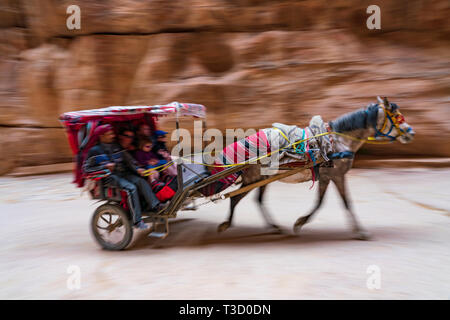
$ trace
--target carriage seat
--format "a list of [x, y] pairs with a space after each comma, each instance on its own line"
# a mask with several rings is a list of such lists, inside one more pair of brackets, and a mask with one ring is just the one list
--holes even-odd
[[88, 181], [87, 188], [92, 198], [92, 199], [107, 200], [121, 201], [123, 197], [122, 194], [122, 190], [117, 186], [108, 182], [106, 178], [109, 174], [105, 172], [94, 172], [85, 174], [84, 178]]

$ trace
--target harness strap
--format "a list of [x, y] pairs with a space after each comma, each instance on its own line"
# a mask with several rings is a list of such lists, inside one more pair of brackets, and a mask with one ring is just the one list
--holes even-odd
[[339, 152], [333, 153], [330, 155], [329, 156], [330, 159], [339, 159], [350, 158], [348, 159], [354, 158], [354, 152], [350, 151], [342, 151], [344, 152]]
[[[374, 137], [369, 137], [368, 140], [376, 140], [376, 138], [380, 136], [388, 138], [392, 141], [396, 140], [399, 136], [405, 135], [405, 131], [401, 129], [397, 123], [392, 118], [395, 116], [385, 108], [384, 105], [380, 105], [384, 112], [385, 118], [381, 130], [377, 129], [376, 122], [374, 125], [375, 133]], [[395, 137], [390, 135], [391, 132], [394, 127], [398, 130], [399, 134], [399, 135]], [[388, 119], [391, 124], [391, 125], [387, 133], [384, 133], [384, 131], [388, 122]]]

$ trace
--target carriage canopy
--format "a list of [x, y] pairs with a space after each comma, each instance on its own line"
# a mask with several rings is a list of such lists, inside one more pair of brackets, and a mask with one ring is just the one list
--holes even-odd
[[103, 108], [68, 112], [61, 115], [59, 119], [65, 127], [68, 135], [69, 143], [74, 154], [78, 153], [80, 148], [87, 144], [91, 134], [96, 127], [102, 124], [108, 123], [118, 126], [114, 124], [127, 122], [132, 123], [147, 122], [152, 128], [152, 130], [156, 130], [156, 118], [160, 116], [169, 115], [190, 116], [198, 118], [205, 118], [206, 114], [206, 107], [199, 104], [173, 102], [166, 105], [140, 106], [114, 106]]
[[81, 166], [88, 151], [97, 142], [94, 132], [97, 127], [103, 124], [111, 124], [117, 131], [121, 126], [128, 125], [137, 125], [140, 123], [146, 123], [151, 126], [152, 131], [156, 130], [156, 119], [160, 116], [174, 115], [181, 116], [190, 116], [198, 118], [205, 118], [206, 114], [206, 108], [202, 105], [198, 104], [173, 102], [165, 105], [141, 106], [114, 106], [96, 109], [68, 112], [61, 115], [59, 119], [65, 127], [70, 147], [75, 158], [76, 165], [74, 170], [75, 180], [79, 187], [83, 186], [84, 182], [81, 170]]
[[78, 111], [68, 112], [61, 115], [59, 119], [66, 126], [78, 123], [87, 123], [90, 121], [101, 120], [106, 122], [111, 121], [122, 121], [139, 119], [143, 119], [146, 115], [155, 116], [174, 114], [178, 114], [181, 116], [191, 116], [199, 118], [204, 118], [206, 114], [206, 108], [202, 105], [198, 104], [173, 102], [166, 105], [140, 106], [114, 106], [103, 108]]

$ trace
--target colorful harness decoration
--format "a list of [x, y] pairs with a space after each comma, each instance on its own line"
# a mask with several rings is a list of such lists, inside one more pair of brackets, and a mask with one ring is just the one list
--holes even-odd
[[[395, 112], [391, 112], [382, 104], [381, 103], [379, 107], [383, 109], [385, 116], [382, 128], [379, 130], [375, 123], [374, 129], [375, 127], [375, 133], [374, 137], [369, 137], [368, 140], [378, 140], [379, 137], [385, 137], [392, 141], [394, 141], [399, 137], [403, 135], [412, 130], [410, 127], [406, 131], [400, 128], [400, 125], [405, 121], [404, 117], [397, 109], [398, 107], [394, 104], [393, 104]], [[395, 136], [390, 135], [394, 127], [398, 130], [399, 135]], [[388, 119], [391, 125], [388, 132], [384, 133], [388, 121]]]
[[[375, 135], [366, 139], [360, 139], [344, 133], [333, 130], [333, 123], [324, 123], [319, 115], [312, 118], [309, 126], [303, 129], [296, 126], [274, 123], [272, 128], [262, 129], [253, 135], [228, 146], [220, 153], [213, 165], [207, 165], [213, 167], [211, 174], [219, 173], [228, 167], [250, 163], [255, 163], [276, 153], [279, 162], [275, 165], [297, 167], [299, 163], [306, 165], [312, 162], [311, 170], [313, 185], [318, 171], [318, 164], [332, 160], [347, 159], [354, 159], [354, 152], [349, 150], [336, 152], [334, 148], [334, 135], [365, 143], [380, 144], [392, 142], [412, 129], [403, 130], [399, 127], [405, 120], [395, 104], [391, 104], [393, 112], [386, 109], [384, 105], [372, 104], [365, 110], [361, 111], [366, 113], [366, 127], [369, 123], [375, 127]], [[222, 191], [235, 182], [242, 172], [237, 172], [220, 180], [221, 185], [215, 188], [211, 187], [201, 192], [206, 196]], [[383, 109], [385, 117], [382, 128], [378, 130], [377, 123], [378, 111], [380, 107]], [[256, 142], [257, 147], [261, 138], [263, 138], [261, 145], [266, 149], [262, 153], [254, 151], [257, 149], [250, 147]], [[399, 135], [395, 136], [390, 135], [395, 126]], [[387, 137], [390, 141], [375, 141], [381, 137]], [[389, 121], [392, 125], [386, 133], [385, 129]], [[269, 161], [265, 163], [269, 169], [273, 163]]]
[[[264, 131], [261, 130], [256, 133], [227, 146], [219, 154], [215, 159], [211, 173], [213, 175], [222, 171], [231, 166], [237, 164], [252, 163], [256, 163], [258, 158], [262, 155], [270, 154], [271, 150], [269, 141]], [[220, 192], [232, 185], [243, 172], [238, 172], [227, 176], [208, 186], [199, 191], [206, 196], [208, 196]]]
[[[278, 166], [287, 166], [291, 163], [296, 167], [295, 163], [301, 162], [303, 166], [308, 163], [313, 163], [314, 166], [320, 162], [329, 161], [327, 155], [333, 151], [330, 138], [325, 134], [327, 130], [320, 116], [316, 116], [310, 121], [310, 126], [304, 129], [279, 123], [274, 123], [272, 128], [261, 129], [256, 133], [227, 146], [219, 154], [216, 158], [212, 167], [211, 174], [215, 174], [222, 171], [231, 166], [240, 165], [247, 163], [260, 163], [267, 168], [278, 169]], [[200, 190], [203, 195], [208, 196], [222, 191], [232, 185], [242, 173], [242, 171], [229, 175], [208, 186]], [[311, 168], [314, 182], [316, 176], [314, 168]], [[260, 161], [263, 159], [267, 161]]]

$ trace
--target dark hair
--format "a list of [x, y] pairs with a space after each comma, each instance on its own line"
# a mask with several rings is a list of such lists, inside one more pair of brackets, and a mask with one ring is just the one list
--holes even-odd
[[121, 135], [125, 135], [123, 134], [128, 131], [130, 132], [133, 132], [133, 134], [135, 133], [133, 129], [131, 127], [125, 126], [126, 127], [121, 127], [118, 132], [120, 136]]
[[137, 127], [139, 130], [143, 125], [144, 127], [144, 125], [149, 127], [150, 129], [151, 127], [148, 123], [144, 122], [141, 123], [139, 123]]

